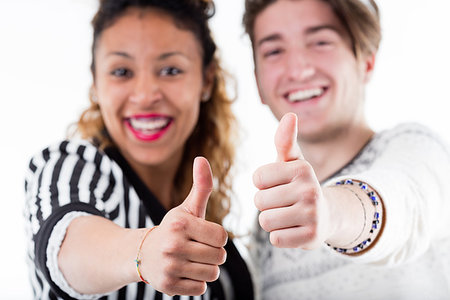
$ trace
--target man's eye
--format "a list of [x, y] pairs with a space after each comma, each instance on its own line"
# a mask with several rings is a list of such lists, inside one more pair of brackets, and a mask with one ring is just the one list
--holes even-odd
[[269, 57], [278, 55], [282, 53], [282, 50], [280, 49], [275, 49], [273, 50], [267, 51], [262, 55], [265, 57]]
[[326, 41], [320, 41], [316, 42], [316, 45], [319, 46], [326, 46], [331, 44], [330, 42]]
[[126, 77], [128, 78], [132, 76], [132, 72], [129, 70], [125, 68], [120, 68], [113, 70], [111, 73], [111, 75], [118, 77]]
[[175, 76], [182, 73], [183, 72], [179, 69], [174, 67], [166, 67], [162, 69], [160, 73], [163, 76]]

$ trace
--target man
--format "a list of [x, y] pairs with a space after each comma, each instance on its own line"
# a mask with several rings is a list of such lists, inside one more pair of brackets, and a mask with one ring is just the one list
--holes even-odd
[[262, 102], [268, 105], [280, 122], [275, 138], [275, 144], [278, 155], [277, 162], [260, 167], [254, 174], [254, 183], [259, 190], [255, 196], [255, 205], [260, 211], [259, 224], [262, 229], [257, 235], [255, 247], [257, 263], [261, 268], [261, 292], [264, 299], [358, 299], [362, 297], [372, 299], [441, 299], [450, 297], [450, 238], [446, 229], [449, 225], [450, 197], [446, 184], [450, 178], [450, 155], [447, 147], [430, 131], [418, 124], [402, 124], [391, 130], [376, 133], [368, 126], [364, 114], [364, 90], [374, 68], [376, 54], [381, 38], [377, 4], [372, 1], [345, 0], [247, 0], [244, 23], [253, 45], [256, 78]]

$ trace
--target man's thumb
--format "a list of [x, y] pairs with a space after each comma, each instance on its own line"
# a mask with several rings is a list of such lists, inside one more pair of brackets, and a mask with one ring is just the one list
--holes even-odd
[[192, 188], [188, 196], [182, 204], [181, 206], [188, 212], [193, 215], [205, 219], [206, 209], [209, 197], [213, 189], [213, 181], [212, 172], [209, 163], [207, 159], [203, 157], [196, 157], [193, 164], [193, 183]]
[[298, 125], [297, 115], [293, 113], [287, 113], [281, 119], [277, 130], [275, 136], [275, 144], [277, 152], [277, 161], [281, 161], [286, 162], [298, 159], [303, 159], [303, 155], [298, 144], [297, 139]]

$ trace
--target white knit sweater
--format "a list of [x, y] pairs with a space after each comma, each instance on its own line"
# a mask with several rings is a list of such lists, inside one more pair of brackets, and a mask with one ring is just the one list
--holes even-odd
[[448, 147], [434, 134], [419, 124], [403, 124], [391, 130], [384, 131], [376, 135], [351, 163], [346, 166], [324, 185], [331, 184], [339, 179], [346, 178], [356, 179], [369, 183], [382, 197], [386, 215], [384, 231], [377, 243], [362, 255], [355, 257], [346, 256], [335, 252], [325, 245], [321, 249], [309, 251], [297, 249], [279, 249], [270, 245], [267, 234], [258, 226], [250, 252], [258, 269], [257, 276], [260, 288], [259, 293], [262, 299], [365, 299], [450, 299], [450, 152]]

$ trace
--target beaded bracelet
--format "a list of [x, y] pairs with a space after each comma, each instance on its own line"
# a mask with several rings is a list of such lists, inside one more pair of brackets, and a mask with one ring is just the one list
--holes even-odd
[[148, 229], [143, 238], [140, 244], [138, 251], [137, 256], [135, 260], [136, 264], [137, 272], [141, 281], [147, 284], [149, 284], [149, 282], [143, 278], [143, 277], [140, 271], [139, 267], [141, 263], [141, 259], [140, 259], [142, 247], [145, 240], [148, 235], [151, 231], [157, 227], [158, 226], [154, 226], [154, 227]]
[[[365, 192], [370, 199], [373, 206], [375, 210], [372, 221], [370, 233], [368, 238], [363, 241], [359, 244], [351, 248], [346, 248], [334, 247], [329, 244], [326, 244], [336, 251], [340, 253], [347, 254], [353, 254], [361, 251], [373, 241], [372, 237], [373, 237], [375, 231], [376, 231], [381, 227], [381, 223], [379, 207], [380, 207], [380, 202], [375, 191], [371, 190], [367, 184], [359, 181], [358, 184], [359, 188]], [[347, 179], [336, 182], [336, 186], [345, 185], [355, 185], [354, 181], [350, 179]]]

